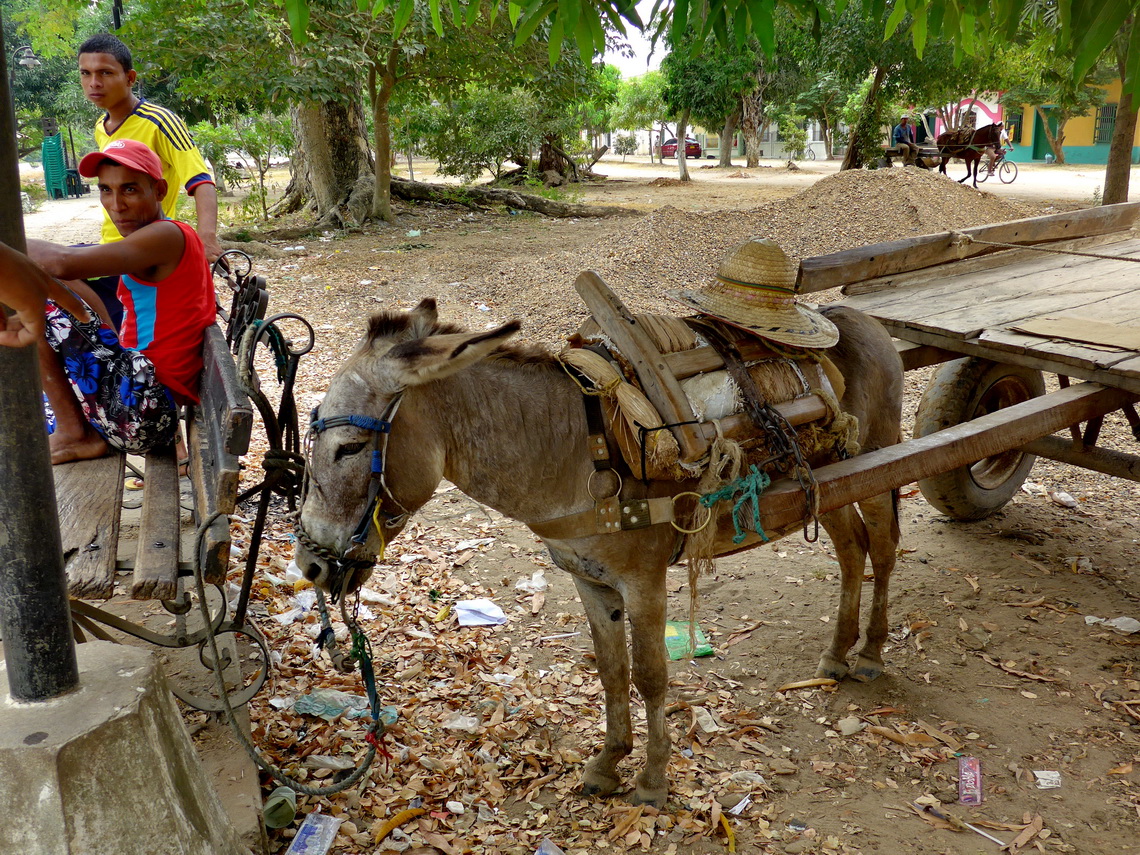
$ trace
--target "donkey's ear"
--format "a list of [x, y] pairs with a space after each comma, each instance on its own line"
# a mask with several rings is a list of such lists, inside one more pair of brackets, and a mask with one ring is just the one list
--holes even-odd
[[437, 323], [438, 317], [436, 300], [432, 298], [425, 298], [413, 309], [409, 312], [410, 320], [410, 329], [413, 338], [419, 339], [427, 336]]
[[484, 358], [519, 330], [521, 324], [516, 320], [488, 332], [438, 335], [398, 344], [391, 348], [383, 358], [390, 365], [395, 362], [399, 383], [404, 386], [418, 385], [448, 376], [466, 368]]

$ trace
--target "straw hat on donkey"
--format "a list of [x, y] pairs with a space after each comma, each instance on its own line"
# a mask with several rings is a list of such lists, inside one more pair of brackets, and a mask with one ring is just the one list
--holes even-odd
[[838, 342], [839, 334], [834, 324], [820, 313], [796, 302], [797, 267], [774, 241], [767, 239], [751, 239], [734, 250], [721, 265], [713, 282], [699, 289], [685, 289], [669, 292], [669, 296], [705, 314], [763, 338], [785, 345], [808, 349], [829, 348]]

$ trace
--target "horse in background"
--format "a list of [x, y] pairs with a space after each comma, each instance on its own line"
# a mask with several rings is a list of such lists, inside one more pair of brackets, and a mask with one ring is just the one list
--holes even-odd
[[967, 173], [958, 183], [963, 183], [973, 175], [973, 186], [977, 189], [977, 176], [979, 164], [986, 148], [992, 147], [996, 150], [1000, 145], [1002, 123], [994, 123], [978, 129], [964, 128], [945, 132], [937, 136], [936, 142], [941, 160], [939, 172], [947, 175], [947, 163], [952, 158], [961, 158], [966, 162]]

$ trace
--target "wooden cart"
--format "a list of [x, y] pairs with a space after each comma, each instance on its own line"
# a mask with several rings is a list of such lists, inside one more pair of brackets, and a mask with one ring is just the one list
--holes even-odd
[[[1133, 232], [1140, 204], [1128, 203], [902, 240], [802, 260], [799, 289], [804, 295], [842, 285], [843, 303], [878, 318], [896, 338], [906, 370], [939, 364], [919, 406], [913, 440], [817, 469], [822, 512], [917, 480], [929, 502], [956, 519], [980, 519], [1000, 509], [1018, 491], [1037, 455], [1140, 482], [1140, 455], [1097, 445], [1104, 416], [1122, 410], [1139, 442], [1140, 422], [1135, 406], [1140, 396], [1140, 234]], [[760, 503], [765, 527], [774, 529], [803, 517], [804, 499], [798, 484], [783, 481], [767, 489]], [[1058, 377], [1058, 389], [1046, 394], [1045, 373]]]

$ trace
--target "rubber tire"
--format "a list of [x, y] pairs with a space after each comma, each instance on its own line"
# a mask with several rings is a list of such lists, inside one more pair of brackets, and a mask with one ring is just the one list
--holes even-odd
[[[1044, 394], [1044, 381], [1040, 371], [972, 357], [947, 362], [933, 376], [924, 392], [917, 411], [914, 436], [921, 437]], [[1035, 456], [1013, 450], [919, 481], [919, 488], [928, 502], [949, 517], [963, 521], [983, 519], [1000, 510], [1017, 493], [1033, 466]]]
[[1004, 184], [1009, 184], [1016, 180], [1018, 173], [1018, 168], [1015, 162], [1003, 160], [998, 172], [999, 179]]
[[989, 169], [984, 167], [979, 161], [977, 173], [977, 180], [979, 183], [983, 183], [987, 181], [991, 174]]

